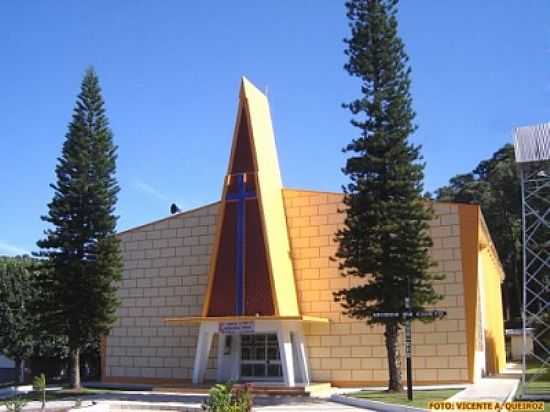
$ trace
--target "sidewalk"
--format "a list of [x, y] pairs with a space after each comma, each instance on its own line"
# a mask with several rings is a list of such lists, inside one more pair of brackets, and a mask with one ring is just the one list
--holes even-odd
[[467, 387], [464, 391], [460, 392], [447, 400], [451, 402], [462, 401], [482, 401], [503, 402], [512, 400], [519, 385], [519, 379], [514, 377], [504, 377], [502, 376], [483, 378], [478, 382]]
[[[127, 411], [134, 410], [162, 411], [173, 410], [182, 411], [201, 410], [200, 405], [205, 398], [204, 395], [175, 393], [159, 393], [143, 392], [139, 393], [125, 392], [113, 392], [86, 396], [85, 399], [95, 401], [99, 403], [108, 403], [113, 411], [117, 412], [123, 410]], [[265, 412], [273, 412], [312, 411], [340, 412], [365, 411], [365, 409], [339, 404], [326, 399], [294, 396], [293, 397], [283, 396], [274, 396], [272, 397], [262, 396], [255, 397], [253, 410]]]
[[0, 389], [0, 401], [4, 398], [10, 397], [14, 395], [20, 394], [24, 394], [28, 392], [32, 391], [32, 385], [21, 385], [19, 386], [13, 386], [5, 387]]
[[[114, 412], [137, 410], [159, 411], [176, 410], [183, 411], [200, 410], [200, 405], [205, 398], [205, 394], [189, 393], [169, 393], [145, 391], [115, 391], [110, 387], [111, 391], [100, 393], [92, 393], [79, 397], [87, 402], [94, 401], [100, 404], [109, 404]], [[334, 388], [325, 394], [310, 397], [268, 397], [258, 396], [255, 401], [254, 410], [265, 412], [302, 411], [331, 411], [344, 412], [359, 411], [374, 407], [365, 403], [362, 408], [357, 405], [347, 405], [338, 402], [334, 402], [339, 395], [360, 390], [360, 388], [350, 388], [342, 389]], [[518, 377], [512, 373], [507, 373], [497, 377], [483, 378], [478, 383], [467, 385], [419, 386], [414, 390], [427, 389], [441, 389], [445, 387], [465, 387], [465, 389], [447, 400], [451, 402], [466, 401], [478, 401], [501, 402], [509, 401], [515, 392], [519, 383]], [[24, 392], [32, 387], [20, 388], [19, 393]], [[7, 388], [2, 391], [7, 395], [12, 388]], [[51, 406], [57, 405], [57, 401], [47, 403]], [[0, 408], [0, 412], [4, 412], [5, 408]]]
[[[414, 388], [415, 391], [440, 389], [447, 388], [457, 388], [461, 387], [466, 388], [445, 401], [448, 402], [496, 402], [501, 403], [511, 401], [516, 393], [520, 380], [515, 370], [509, 369], [499, 376], [483, 378], [474, 384], [458, 385], [434, 385], [418, 386]], [[345, 396], [351, 392], [356, 392], [360, 390], [358, 387], [351, 389], [336, 389], [330, 399], [333, 401], [352, 406], [367, 408], [374, 410], [389, 412], [416, 411], [422, 411], [422, 409], [398, 404], [383, 403], [373, 400], [352, 398]], [[380, 388], [361, 388], [364, 390], [386, 390], [385, 386]]]

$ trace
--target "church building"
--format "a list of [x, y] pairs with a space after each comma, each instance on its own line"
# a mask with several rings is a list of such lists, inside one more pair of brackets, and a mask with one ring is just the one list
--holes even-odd
[[[102, 380], [106, 382], [166, 385], [232, 381], [305, 388], [313, 382], [329, 383], [335, 386], [360, 386], [386, 384], [388, 376], [383, 328], [344, 316], [339, 303], [334, 302], [333, 292], [352, 286], [361, 280], [342, 277], [333, 258], [337, 248], [333, 235], [344, 222], [342, 193], [283, 188], [267, 97], [243, 77], [240, 90], [236, 122], [226, 176], [220, 176], [221, 200], [119, 233], [124, 262], [123, 280], [118, 291], [121, 302], [116, 325], [102, 343]], [[445, 298], [432, 308], [446, 310], [445, 318], [429, 323], [414, 320], [412, 329], [414, 381], [419, 384], [472, 382], [483, 375], [501, 372], [505, 365], [501, 285], [505, 275], [478, 205], [434, 202], [435, 215], [430, 230], [434, 243], [431, 253], [439, 266], [433, 270], [447, 274], [435, 287]]]

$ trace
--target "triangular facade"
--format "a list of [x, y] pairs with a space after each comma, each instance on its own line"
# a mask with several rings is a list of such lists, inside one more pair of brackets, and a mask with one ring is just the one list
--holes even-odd
[[223, 187], [213, 253], [209, 273], [209, 284], [203, 312], [203, 317], [223, 317], [254, 316], [258, 317], [289, 316], [299, 316], [299, 312], [282, 195], [282, 185], [267, 97], [243, 77], [241, 88], [237, 118], [228, 168]]

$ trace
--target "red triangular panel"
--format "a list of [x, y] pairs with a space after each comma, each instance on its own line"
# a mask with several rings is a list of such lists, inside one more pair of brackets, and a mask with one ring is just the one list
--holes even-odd
[[273, 315], [274, 311], [271, 285], [269, 277], [269, 270], [267, 264], [267, 260], [264, 235], [263, 234], [259, 205], [257, 200], [247, 201], [246, 228], [246, 241], [247, 245], [245, 263], [245, 309], [246, 315]]
[[212, 294], [209, 306], [208, 316], [227, 316], [234, 313], [236, 292], [235, 287], [235, 275], [234, 269], [236, 265], [235, 259], [236, 255], [235, 238], [236, 216], [236, 204], [228, 203], [225, 208], [223, 223], [220, 236], [217, 256], [215, 262], [214, 281], [212, 287]]
[[239, 127], [236, 138], [235, 151], [232, 164], [229, 170], [231, 174], [238, 173], [249, 172], [256, 171], [253, 158], [247, 118], [244, 108], [241, 113]]
[[258, 185], [249, 125], [246, 114], [246, 109], [244, 104], [235, 138], [232, 162], [229, 168], [230, 177], [225, 181], [228, 185], [222, 200], [225, 204], [223, 217], [218, 238], [219, 243], [214, 250], [218, 252], [214, 260], [214, 268], [207, 316], [229, 316], [256, 315], [269, 316], [275, 314], [263, 226], [258, 197]]

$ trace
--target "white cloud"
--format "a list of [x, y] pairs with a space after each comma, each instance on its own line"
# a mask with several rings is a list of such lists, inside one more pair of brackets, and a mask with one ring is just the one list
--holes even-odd
[[184, 208], [190, 207], [189, 203], [184, 201], [177, 197], [173, 197], [168, 194], [163, 193], [152, 185], [143, 181], [139, 179], [135, 179], [133, 183], [133, 188], [138, 191], [158, 201], [160, 201], [167, 206], [174, 202], [182, 211], [186, 209]]
[[21, 248], [9, 243], [0, 240], [0, 255], [7, 255], [11, 256], [20, 255], [31, 255], [30, 251]]
[[146, 194], [159, 200], [166, 201], [170, 201], [170, 198], [149, 184], [140, 180], [136, 180], [135, 182], [134, 180], [134, 188]]

